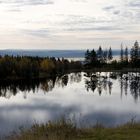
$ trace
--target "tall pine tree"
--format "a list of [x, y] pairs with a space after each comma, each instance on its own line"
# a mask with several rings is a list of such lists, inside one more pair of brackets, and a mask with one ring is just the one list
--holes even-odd
[[125, 56], [125, 62], [128, 63], [128, 48], [126, 46], [124, 54]]
[[139, 43], [136, 41], [134, 44], [134, 45], [131, 50], [131, 62], [135, 64], [138, 62], [140, 56], [140, 52]]
[[108, 53], [108, 60], [111, 61], [113, 59], [112, 50], [110, 46]]
[[99, 49], [97, 51], [97, 58], [100, 63], [104, 62], [103, 61], [103, 51], [101, 46], [99, 46]]
[[106, 49], [103, 53], [104, 64], [105, 63], [107, 63], [108, 53], [108, 51]]
[[120, 62], [123, 63], [124, 61], [124, 55], [123, 44], [121, 44], [121, 48], [120, 57]]
[[90, 63], [91, 59], [91, 54], [89, 50], [87, 50], [85, 54], [85, 58], [86, 62]]

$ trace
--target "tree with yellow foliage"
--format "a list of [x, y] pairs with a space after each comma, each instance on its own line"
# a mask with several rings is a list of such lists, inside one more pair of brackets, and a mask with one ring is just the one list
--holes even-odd
[[55, 69], [55, 66], [52, 60], [48, 59], [44, 59], [41, 63], [41, 70], [44, 72], [50, 72]]

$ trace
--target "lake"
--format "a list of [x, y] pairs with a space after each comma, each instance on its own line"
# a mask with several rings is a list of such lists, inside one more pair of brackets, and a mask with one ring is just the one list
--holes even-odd
[[139, 101], [140, 93], [140, 73], [113, 73], [109, 72], [95, 73], [86, 73], [83, 72], [79, 73], [73, 73], [64, 75], [59, 77], [55, 77], [51, 79], [37, 80], [28, 80], [11, 82], [7, 81], [3, 82], [2, 80], [0, 83], [0, 131], [1, 135], [7, 135], [13, 131], [17, 131], [20, 126], [29, 127], [35, 123], [44, 123], [50, 120], [55, 120], [62, 117], [64, 115], [67, 117], [74, 118], [80, 126], [88, 125], [92, 125], [99, 122], [107, 126], [114, 126], [125, 123], [131, 120], [132, 118], [140, 122], [140, 99]]
[[[16, 49], [18, 50], [0, 50], [0, 55], [2, 56], [6, 55], [13, 56], [29, 56], [36, 57], [34, 56], [43, 57], [48, 57], [63, 58], [61, 57], [68, 58], [84, 58], [85, 56], [85, 54], [86, 50], [25, 50], [27, 49], [20, 50]], [[112, 50], [113, 56], [120, 56], [120, 50]]]

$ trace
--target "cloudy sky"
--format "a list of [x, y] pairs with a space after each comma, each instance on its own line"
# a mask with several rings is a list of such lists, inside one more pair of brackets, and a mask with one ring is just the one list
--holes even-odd
[[0, 49], [64, 49], [79, 49], [96, 48], [100, 45], [104, 46], [104, 48], [108, 48], [110, 45], [113, 48], [120, 48], [120, 44], [123, 43], [128, 46], [132, 46], [135, 40], [140, 40], [140, 0], [0, 0]]

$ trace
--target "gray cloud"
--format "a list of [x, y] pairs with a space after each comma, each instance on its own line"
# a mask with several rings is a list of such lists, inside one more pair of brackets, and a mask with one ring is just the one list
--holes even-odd
[[112, 13], [115, 15], [116, 15], [120, 14], [120, 10], [117, 10]]
[[115, 8], [114, 6], [107, 6], [102, 9], [106, 11], [107, 11], [111, 10]]
[[48, 37], [49, 35], [49, 31], [46, 29], [30, 30], [29, 29], [27, 30], [28, 29], [24, 29], [19, 32], [21, 32], [25, 34], [39, 37], [44, 38]]
[[116, 15], [120, 14], [120, 10], [117, 10], [117, 7], [113, 6], [106, 6], [108, 7], [104, 7], [103, 10], [108, 12], [112, 12], [115, 16]]
[[123, 30], [123, 28], [110, 26], [102, 26], [100, 27], [85, 27], [81, 28], [83, 27], [72, 28], [66, 29], [69, 31], [118, 31]]
[[140, 1], [138, 0], [134, 1], [131, 1], [129, 4], [129, 6], [134, 7], [140, 7]]
[[114, 20], [102, 18], [103, 19], [97, 19], [93, 16], [82, 16], [78, 15], [80, 16], [76, 15], [78, 16], [70, 15], [66, 15], [68, 16], [62, 15], [64, 19], [65, 20], [63, 20], [59, 22], [54, 24], [62, 26], [63, 28], [65, 27], [69, 27], [67, 28], [72, 27], [72, 28], [74, 27], [78, 27], [76, 26], [81, 27], [86, 27], [90, 28], [88, 27], [99, 26], [101, 24], [107, 25], [105, 24], [113, 23], [114, 21]]
[[48, 37], [47, 38], [57, 37], [60, 36], [56, 34], [60, 32], [61, 32], [65, 33], [63, 32], [73, 32], [77, 31], [82, 32], [91, 31], [89, 32], [97, 31], [104, 32], [119, 31], [123, 31], [124, 29], [120, 27], [111, 26], [111, 25], [109, 26], [100, 26], [96, 27], [92, 26], [88, 27], [84, 26], [79, 26], [73, 27], [75, 26], [69, 27], [67, 26], [60, 29], [61, 28], [49, 29], [46, 28], [30, 30], [28, 29], [24, 29], [20, 30], [20, 32], [26, 35], [36, 36], [37, 37], [44, 38]]

